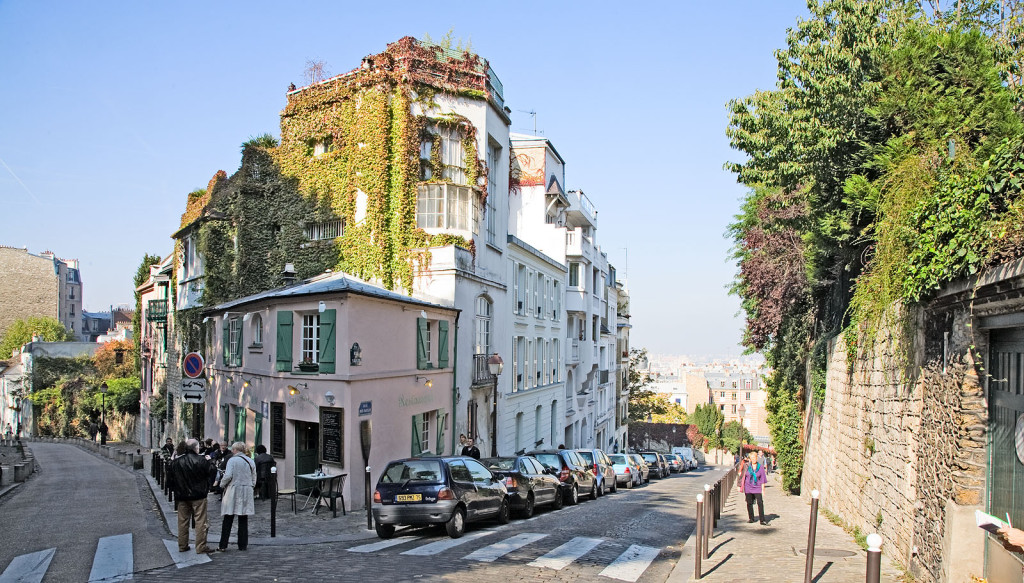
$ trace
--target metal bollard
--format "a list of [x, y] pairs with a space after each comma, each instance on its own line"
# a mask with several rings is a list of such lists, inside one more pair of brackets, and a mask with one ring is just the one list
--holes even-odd
[[699, 580], [702, 576], [702, 571], [701, 564], [703, 549], [703, 519], [704, 503], [703, 505], [704, 496], [699, 493], [696, 497], [697, 504], [696, 517], [696, 548], [694, 549], [695, 555], [695, 564], [694, 579]]
[[812, 579], [816, 532], [816, 523], [818, 511], [819, 497], [819, 490], [813, 490], [811, 494], [811, 512], [809, 524], [807, 548], [806, 546], [806, 555], [804, 583], [811, 583]]
[[276, 516], [278, 496], [278, 486], [277, 469], [276, 465], [272, 465], [270, 469], [271, 473], [269, 486], [271, 498], [270, 502], [271, 514], [271, 518], [270, 535], [272, 538], [276, 537]]
[[867, 560], [866, 583], [880, 583], [880, 578], [881, 552], [882, 537], [876, 533], [872, 533], [865, 538], [868, 545]]
[[[365, 466], [364, 485], [364, 494], [366, 502], [367, 527], [368, 531], [373, 529], [371, 486], [372, 475], [371, 474], [371, 466]], [[561, 489], [556, 492], [556, 496], [561, 496]]]
[[713, 528], [717, 528], [718, 520], [720, 519], [721, 509], [720, 501], [721, 489], [721, 482], [716, 482], [712, 491], [713, 513], [712, 518]]
[[708, 559], [709, 544], [712, 533], [712, 526], [710, 504], [711, 504], [710, 495], [711, 486], [708, 484], [704, 484], [704, 494], [705, 506], [703, 514], [703, 546], [702, 550], [704, 559]]

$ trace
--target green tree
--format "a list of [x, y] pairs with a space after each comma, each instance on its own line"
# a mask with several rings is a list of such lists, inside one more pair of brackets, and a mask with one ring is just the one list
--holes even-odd
[[749, 431], [738, 421], [733, 420], [724, 424], [722, 428], [722, 441], [725, 449], [730, 452], [739, 454], [743, 443], [752, 443], [753, 438]]
[[706, 452], [709, 449], [716, 449], [722, 447], [722, 429], [724, 421], [724, 415], [714, 403], [698, 404], [690, 418], [691, 422], [696, 425], [700, 434], [704, 436], [705, 441], [704, 446]]
[[629, 391], [629, 399], [628, 404], [629, 418], [636, 421], [646, 421], [656, 415], [664, 415], [668, 413], [668, 400], [648, 388], [651, 383], [651, 379], [647, 373], [647, 349], [630, 349], [630, 360], [627, 378], [627, 387]]
[[655, 395], [664, 401], [665, 413], [660, 413], [652, 414], [652, 421], [655, 423], [677, 423], [682, 424], [687, 423], [688, 416], [684, 407], [678, 403], [672, 402], [668, 396], [663, 394]]
[[5, 358], [10, 356], [15, 350], [19, 350], [23, 345], [31, 341], [33, 336], [37, 334], [45, 341], [50, 342], [71, 341], [75, 340], [75, 335], [66, 329], [60, 321], [53, 317], [41, 316], [32, 316], [15, 321], [7, 330], [0, 341], [0, 357]]

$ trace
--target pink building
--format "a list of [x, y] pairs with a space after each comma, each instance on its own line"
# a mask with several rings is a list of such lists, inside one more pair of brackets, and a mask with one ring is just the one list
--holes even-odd
[[[456, 395], [454, 374], [455, 334], [459, 311], [391, 292], [342, 273], [328, 273], [297, 284], [228, 302], [206, 310], [205, 375], [205, 432], [214, 440], [264, 445], [277, 460], [279, 487], [290, 488], [296, 475], [315, 471], [319, 467], [329, 474], [348, 473], [344, 492], [347, 508], [365, 507], [363, 488], [364, 467], [369, 464], [373, 481], [388, 460], [429, 452], [441, 454], [454, 452], [458, 435], [453, 435]], [[361, 426], [366, 421], [370, 428], [369, 460], [364, 460]], [[183, 401], [189, 402], [188, 388], [182, 392]]]

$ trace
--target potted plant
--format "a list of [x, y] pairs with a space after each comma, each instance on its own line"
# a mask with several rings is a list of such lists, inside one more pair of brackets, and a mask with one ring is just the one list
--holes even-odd
[[310, 357], [306, 357], [300, 362], [298, 366], [301, 372], [318, 372], [319, 367], [317, 363], [313, 362]]

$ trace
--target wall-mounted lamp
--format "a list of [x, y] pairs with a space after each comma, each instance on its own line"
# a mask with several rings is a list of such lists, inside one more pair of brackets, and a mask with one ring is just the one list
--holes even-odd
[[324, 396], [326, 401], [328, 405], [333, 406], [335, 403], [335, 396], [332, 391], [327, 391]]
[[295, 395], [299, 394], [299, 387], [308, 390], [308, 383], [298, 383], [298, 386], [288, 385], [289, 395]]
[[359, 366], [361, 363], [361, 353], [362, 351], [357, 341], [352, 346], [350, 350], [350, 366]]
[[323, 314], [326, 310], [326, 303], [323, 301], [319, 301], [318, 306], [318, 312]]
[[432, 380], [424, 376], [420, 376], [418, 375], [416, 376], [415, 377], [415, 382], [419, 383], [417, 382], [423, 381], [426, 387], [430, 388], [431, 386], [432, 388]]
[[251, 384], [254, 379], [245, 379], [243, 376], [243, 382], [242, 387], [244, 388], [248, 388]]
[[225, 378], [225, 382], [229, 384], [231, 384], [233, 381], [231, 376], [226, 376]]

